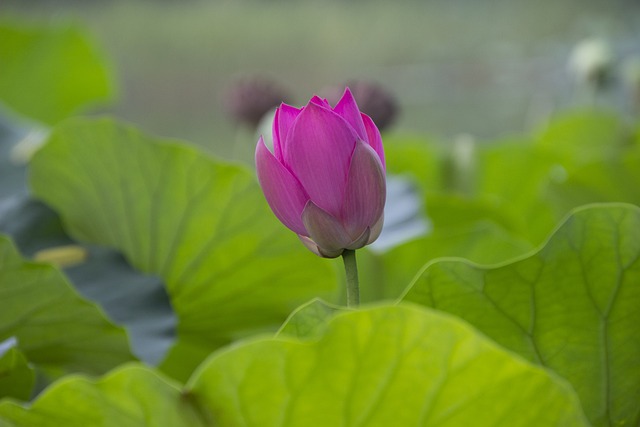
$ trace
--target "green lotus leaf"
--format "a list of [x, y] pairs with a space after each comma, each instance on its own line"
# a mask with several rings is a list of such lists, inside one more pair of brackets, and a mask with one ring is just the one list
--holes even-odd
[[0, 342], [14, 337], [20, 350], [30, 362], [40, 368], [62, 372], [84, 372], [92, 374], [100, 374], [120, 364], [134, 359], [129, 350], [128, 339], [124, 330], [112, 324], [96, 305], [85, 300], [71, 287], [60, 271], [48, 264], [24, 261], [7, 238], [0, 236], [0, 299], [2, 306], [0, 313]]
[[464, 319], [501, 345], [546, 368], [551, 369], [568, 380], [577, 391], [586, 414], [595, 426], [636, 425], [640, 419], [640, 327], [640, 246], [640, 208], [622, 204], [593, 205], [576, 210], [540, 250], [517, 261], [494, 267], [483, 267], [460, 260], [439, 261], [428, 265], [416, 280], [404, 299], [456, 315]]
[[587, 426], [574, 393], [564, 381], [500, 348], [457, 319], [411, 305], [377, 307], [337, 314], [329, 323], [321, 336], [313, 340], [294, 340], [290, 338], [259, 339], [216, 353], [196, 371], [187, 388], [202, 410], [223, 427], [240, 425], [261, 427], [292, 426], [444, 426]]
[[31, 395], [35, 381], [35, 376], [34, 369], [28, 363], [27, 359], [19, 350], [14, 347], [9, 348], [5, 353], [1, 348], [4, 343], [0, 343], [0, 399], [7, 397], [11, 397], [22, 400], [28, 400]]
[[122, 367], [97, 380], [76, 376], [65, 377], [50, 387], [28, 408], [12, 401], [4, 401], [0, 403], [0, 427], [4, 418], [9, 426], [22, 427], [99, 427], [165, 427], [197, 427], [206, 425], [192, 404], [182, 396], [179, 385], [146, 367], [133, 364]]
[[276, 329], [294, 308], [306, 300], [332, 292], [337, 284], [331, 264], [314, 256], [304, 248], [295, 235], [280, 224], [269, 209], [253, 174], [241, 166], [220, 162], [189, 146], [171, 141], [160, 141], [131, 128], [106, 119], [97, 120], [79, 119], [67, 122], [56, 128], [47, 144], [32, 160], [31, 183], [34, 193], [60, 214], [69, 233], [78, 240], [107, 246], [121, 251], [130, 263], [141, 271], [158, 275], [165, 281], [178, 322], [178, 341], [162, 366], [175, 377], [186, 379], [194, 367], [215, 348], [256, 330]]

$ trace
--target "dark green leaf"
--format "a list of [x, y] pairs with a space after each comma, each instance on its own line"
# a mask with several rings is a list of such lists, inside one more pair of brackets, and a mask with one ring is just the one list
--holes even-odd
[[10, 397], [26, 401], [30, 398], [35, 382], [35, 374], [33, 368], [29, 366], [28, 362], [22, 353], [13, 346], [5, 352], [0, 351], [0, 399]]

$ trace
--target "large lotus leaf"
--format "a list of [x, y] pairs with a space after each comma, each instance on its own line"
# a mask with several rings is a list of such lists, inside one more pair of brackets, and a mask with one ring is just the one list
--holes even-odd
[[496, 267], [482, 267], [460, 260], [436, 262], [428, 266], [416, 280], [404, 299], [454, 314], [466, 320], [500, 344], [532, 361], [555, 371], [570, 381], [580, 397], [587, 415], [595, 426], [637, 425], [640, 419], [640, 319], [640, 209], [630, 205], [613, 204], [593, 206], [577, 210], [555, 233], [539, 251], [517, 261]]
[[74, 24], [51, 25], [39, 27], [30, 25], [20, 25], [3, 20], [0, 24], [0, 84], [0, 100], [16, 111], [26, 116], [48, 124], [53, 124], [70, 115], [87, 103], [106, 100], [110, 97], [111, 85], [108, 73], [101, 57], [82, 29]]
[[21, 351], [29, 361], [40, 367], [69, 372], [80, 371], [95, 374], [102, 373], [120, 364], [133, 359], [129, 349], [127, 337], [124, 331], [110, 322], [95, 305], [83, 299], [77, 294], [58, 270], [48, 264], [29, 262], [22, 259], [8, 239], [0, 235], [0, 342], [15, 336]]
[[457, 426], [570, 427], [587, 425], [574, 392], [564, 381], [502, 349], [457, 319], [412, 305], [371, 308], [339, 314], [326, 322], [325, 328], [317, 333], [314, 340], [289, 337], [256, 339], [232, 346], [211, 356], [193, 376], [186, 390], [179, 390], [178, 385], [147, 368], [136, 365], [125, 366], [96, 381], [77, 376], [65, 378], [53, 385], [28, 407], [10, 401], [0, 402], [0, 425], [25, 427], [38, 426], [101, 427], [154, 426], [303, 426], [307, 427], [344, 426]]
[[108, 246], [120, 250], [134, 267], [160, 276], [166, 283], [173, 307], [178, 317], [178, 344], [170, 353], [164, 367], [174, 375], [184, 378], [211, 350], [255, 329], [276, 328], [297, 304], [335, 289], [335, 273], [327, 261], [313, 256], [298, 241], [296, 237], [279, 223], [269, 209], [253, 175], [242, 167], [219, 162], [184, 144], [156, 140], [128, 127], [106, 120], [83, 120], [71, 120], [55, 129], [48, 143], [33, 159], [31, 182], [34, 193], [59, 212], [68, 230], [76, 239]]
[[457, 319], [413, 306], [403, 305], [371, 308], [338, 314], [329, 323], [321, 336], [313, 340], [298, 340], [291, 338], [259, 339], [217, 353], [200, 367], [187, 387], [204, 412], [209, 414], [221, 427], [242, 425], [259, 427], [292, 426], [369, 426], [478, 426], [564, 426], [587, 426], [573, 391], [564, 381], [500, 348]]
[[182, 396], [178, 385], [148, 368], [137, 365], [126, 365], [98, 380], [93, 380], [78, 376], [69, 376], [59, 381], [46, 390], [28, 409], [11, 401], [0, 402], [0, 426], [3, 419], [17, 427], [99, 427], [165, 427], [196, 427], [206, 425], [193, 406]]
[[28, 400], [31, 395], [33, 387], [35, 383], [35, 373], [25, 357], [14, 345], [6, 349], [2, 348], [10, 341], [17, 343], [16, 339], [12, 337], [7, 341], [0, 343], [0, 399], [7, 397], [11, 397], [23, 400]]
[[327, 320], [341, 310], [348, 310], [348, 308], [334, 305], [326, 302], [321, 299], [316, 298], [309, 302], [302, 305], [295, 310], [289, 317], [278, 332], [278, 336], [290, 336], [298, 338], [306, 338], [315, 336], [323, 330]]

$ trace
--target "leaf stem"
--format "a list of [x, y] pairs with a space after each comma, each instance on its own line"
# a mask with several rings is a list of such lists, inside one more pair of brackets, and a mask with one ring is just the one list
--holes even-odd
[[359, 283], [355, 250], [351, 250], [345, 249], [342, 254], [346, 275], [347, 299], [347, 307], [355, 307], [359, 305]]

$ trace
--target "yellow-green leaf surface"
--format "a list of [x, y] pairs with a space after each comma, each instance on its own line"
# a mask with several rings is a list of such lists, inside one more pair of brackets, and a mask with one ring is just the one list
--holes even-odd
[[95, 305], [80, 297], [58, 270], [50, 265], [25, 261], [19, 255], [9, 240], [0, 235], [0, 342], [14, 336], [20, 349], [30, 362], [40, 367], [65, 372], [79, 371], [94, 374], [100, 374], [120, 364], [134, 359], [129, 350], [127, 335], [122, 329], [112, 324]]
[[471, 426], [507, 426], [566, 427], [587, 425], [573, 391], [565, 382], [500, 348], [457, 319], [411, 305], [370, 308], [336, 315], [328, 324], [323, 334], [316, 340], [262, 339], [223, 351], [213, 356], [199, 368], [188, 387], [204, 413], [209, 413], [219, 427], [244, 426], [268, 427], [285, 426], [401, 427], [434, 426], [448, 427]]
[[17, 427], [174, 427], [196, 427], [205, 425], [193, 407], [182, 395], [178, 385], [148, 368], [137, 365], [127, 365], [97, 380], [76, 376], [66, 377], [50, 387], [27, 409], [11, 401], [0, 402], [0, 427], [3, 419]]
[[19, 113], [47, 124], [53, 124], [70, 115], [88, 103], [108, 100], [111, 95], [110, 77], [101, 57], [84, 32], [78, 25], [70, 24], [36, 26], [30, 25], [20, 25], [3, 19], [0, 26], [0, 100]]
[[539, 251], [514, 262], [495, 267], [482, 267], [460, 260], [440, 261], [427, 266], [403, 299], [451, 313], [466, 320], [500, 344], [534, 362], [553, 370], [570, 381], [580, 397], [585, 411], [594, 426], [639, 425], [640, 415], [640, 308], [640, 208], [630, 205], [613, 204], [592, 206], [576, 210]]
[[289, 317], [278, 332], [279, 336], [290, 336], [298, 338], [306, 338], [314, 336], [323, 330], [327, 320], [341, 310], [348, 309], [344, 307], [337, 306], [326, 302], [320, 299], [316, 299], [304, 304], [295, 310]]
[[237, 337], [258, 329], [277, 328], [293, 309], [306, 300], [333, 291], [335, 287], [335, 273], [327, 261], [316, 257], [305, 249], [296, 236], [279, 223], [269, 209], [253, 174], [241, 166], [220, 162], [185, 144], [157, 140], [132, 128], [103, 119], [99, 120], [73, 120], [57, 127], [46, 146], [37, 153], [32, 162], [31, 182], [34, 193], [60, 213], [67, 229], [75, 238], [116, 248], [138, 269], [161, 276], [165, 282], [178, 318], [178, 344], [172, 349], [164, 366], [167, 371], [185, 380], [193, 368], [214, 349]]
[[[135, 365], [124, 366], [98, 380], [75, 376], [63, 379], [49, 388], [30, 406], [7, 401], [0, 403], [0, 419], [19, 427], [64, 427], [204, 426], [229, 427], [243, 426], [344, 427], [427, 427], [431, 426], [452, 427], [587, 427], [578, 399], [565, 381], [501, 348], [458, 319], [414, 305], [382, 306], [341, 313], [328, 318], [323, 329], [313, 334], [313, 339], [298, 339], [291, 337], [257, 338], [220, 350], [203, 363], [184, 389], [151, 369]], [[319, 308], [318, 302], [305, 306]]]

